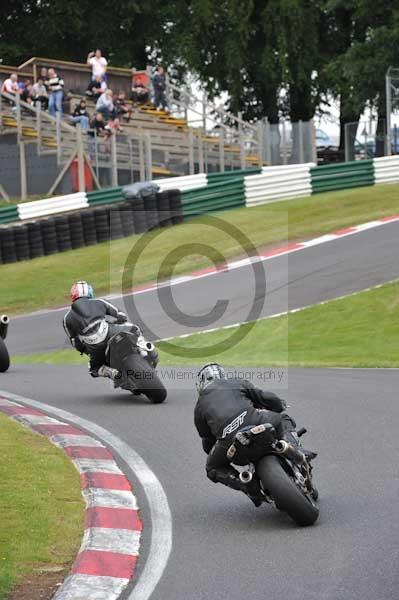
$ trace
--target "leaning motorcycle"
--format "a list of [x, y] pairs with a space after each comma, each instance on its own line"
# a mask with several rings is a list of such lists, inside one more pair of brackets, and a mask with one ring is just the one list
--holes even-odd
[[6, 315], [2, 315], [0, 318], [0, 372], [3, 372], [7, 371], [10, 365], [10, 359], [8, 351], [4, 341], [6, 339], [10, 318]]
[[104, 341], [105, 345], [106, 365], [120, 371], [120, 378], [114, 381], [116, 387], [129, 391], [135, 395], [144, 394], [154, 404], [162, 403], [166, 399], [167, 393], [166, 389], [156, 373], [156, 367], [158, 363], [158, 353], [154, 345], [145, 339], [137, 327], [131, 323], [117, 324], [111, 316], [94, 322], [85, 334], [84, 341], [87, 346], [93, 345], [98, 348], [98, 343]]
[[[262, 424], [254, 427], [247, 427], [238, 432], [227, 452], [231, 465], [239, 474], [240, 480], [244, 483], [249, 483], [254, 478], [258, 478], [264, 501], [273, 505], [280, 510], [286, 513], [298, 524], [302, 526], [313, 525], [319, 516], [319, 509], [317, 501], [318, 493], [312, 482], [312, 470], [311, 459], [315, 457], [315, 453], [305, 451], [300, 447], [279, 439], [273, 426], [269, 424]], [[299, 437], [307, 432], [305, 428], [297, 432]]]

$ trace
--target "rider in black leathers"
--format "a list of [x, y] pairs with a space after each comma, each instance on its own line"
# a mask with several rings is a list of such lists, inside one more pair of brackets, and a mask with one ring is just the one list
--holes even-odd
[[237, 431], [249, 425], [253, 426], [266, 423], [272, 424], [280, 438], [297, 445], [298, 439], [295, 432], [296, 424], [292, 417], [283, 412], [287, 407], [285, 401], [272, 392], [266, 392], [254, 386], [248, 381], [235, 378], [227, 379], [224, 369], [215, 363], [203, 367], [199, 373], [197, 387], [199, 395], [195, 410], [195, 425], [201, 438], [204, 451], [209, 454], [206, 465], [207, 476], [211, 480], [245, 492], [258, 507], [261, 502], [261, 493], [258, 480], [253, 479], [250, 484], [243, 484], [240, 480], [236, 471], [231, 466], [226, 454], [227, 450], [230, 446]]
[[72, 304], [70, 309], [63, 318], [63, 327], [74, 348], [78, 351], [89, 355], [89, 373], [94, 377], [102, 376], [117, 381], [120, 375], [117, 369], [112, 369], [105, 364], [105, 352], [108, 340], [107, 331], [107, 325], [103, 325], [106, 316], [112, 316], [117, 324], [124, 324], [127, 320], [127, 316], [106, 300], [93, 298], [93, 290], [90, 284], [84, 281], [74, 283], [71, 289]]

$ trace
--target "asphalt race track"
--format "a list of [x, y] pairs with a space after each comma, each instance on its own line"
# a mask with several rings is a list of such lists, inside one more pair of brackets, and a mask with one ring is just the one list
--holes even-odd
[[[243, 598], [279, 600], [283, 598], [314, 600], [395, 600], [399, 586], [399, 521], [397, 517], [399, 482], [396, 458], [399, 452], [399, 407], [397, 401], [399, 370], [290, 370], [287, 398], [292, 407], [290, 411], [301, 425], [306, 424], [310, 432], [305, 438], [308, 447], [319, 451], [315, 469], [315, 480], [321, 495], [321, 516], [315, 527], [303, 529], [296, 527], [287, 517], [270, 507], [255, 508], [242, 494], [208, 482], [204, 470], [204, 456], [193, 425], [194, 390], [169, 381], [170, 396], [164, 405], [151, 406], [141, 397], [134, 399], [126, 392], [114, 391], [108, 381], [90, 379], [84, 367], [18, 366], [1, 378], [1, 387], [65, 409], [100, 424], [135, 448], [157, 475], [167, 495], [173, 518], [173, 550], [165, 572], [150, 600], [239, 600]], [[149, 516], [142, 490], [135, 487], [145, 526], [139, 565], [143, 567], [150, 537]]]
[[[298, 528], [285, 515], [270, 507], [255, 508], [244, 495], [207, 481], [204, 469], [205, 457], [193, 425], [194, 383], [178, 380], [169, 369], [165, 383], [169, 391], [166, 404], [151, 406], [144, 398], [114, 389], [109, 381], [91, 379], [85, 367], [37, 366], [16, 365], [0, 378], [0, 389], [24, 395], [66, 410], [93, 421], [123, 439], [141, 455], [159, 479], [167, 495], [173, 518], [173, 549], [166, 570], [150, 600], [281, 600], [396, 600], [399, 587], [399, 520], [397, 516], [399, 431], [399, 370], [291, 369], [277, 389], [287, 399], [299, 426], [305, 425], [310, 432], [304, 439], [304, 445], [319, 452], [315, 467], [315, 482], [320, 491], [321, 515], [314, 528]], [[197, 316], [206, 314], [219, 298], [228, 298], [230, 303], [224, 315], [209, 327], [246, 320], [250, 304], [255, 304], [263, 316], [346, 294], [399, 277], [398, 246], [399, 223], [394, 223], [263, 263], [267, 278], [267, 294], [255, 294], [251, 266], [173, 287], [173, 296], [180, 310]], [[62, 312], [13, 319], [7, 343], [12, 354], [63, 347]], [[172, 323], [177, 311], [170, 306], [160, 315], [157, 295], [153, 292], [137, 295], [137, 307], [142, 319], [150, 324], [157, 338], [189, 331], [187, 324]], [[145, 527], [138, 575], [148, 554], [151, 530], [148, 506], [141, 488], [135, 487]], [[273, 381], [263, 387], [275, 388]]]
[[[258, 317], [308, 305], [370, 287], [399, 277], [399, 222], [393, 223], [307, 249], [256, 265], [256, 276], [252, 265], [171, 287], [173, 298], [165, 298], [168, 289], [161, 289], [162, 306], [156, 290], [136, 295], [134, 307], [129, 296], [116, 300], [115, 304], [128, 312], [131, 320], [143, 326], [144, 333], [149, 333], [145, 325], [151, 326], [152, 334], [148, 335], [149, 339], [159, 339], [203, 329], [246, 321], [252, 307]], [[13, 319], [8, 342], [9, 351], [14, 354], [24, 354], [68, 347], [61, 324], [64, 311], [57, 311]], [[217, 319], [204, 319], [220, 299], [228, 300], [228, 305], [223, 315]], [[265, 272], [266, 288], [261, 281]], [[181, 310], [185, 318], [178, 316]], [[197, 318], [197, 324], [192, 323]]]

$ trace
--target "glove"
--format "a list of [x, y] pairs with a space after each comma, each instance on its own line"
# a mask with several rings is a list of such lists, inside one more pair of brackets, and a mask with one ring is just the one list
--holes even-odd
[[128, 318], [126, 314], [122, 312], [118, 312], [117, 315], [117, 322], [121, 324], [127, 322]]

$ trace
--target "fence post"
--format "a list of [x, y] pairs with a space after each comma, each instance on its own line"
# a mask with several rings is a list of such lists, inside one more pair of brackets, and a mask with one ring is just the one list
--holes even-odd
[[202, 111], [203, 129], [205, 135], [207, 129], [206, 120], [207, 99], [207, 96], [205, 91], [203, 92], [202, 105]]
[[193, 132], [192, 128], [189, 128], [188, 135], [189, 156], [189, 174], [191, 175], [195, 173], [194, 160], [194, 143]]
[[286, 129], [285, 120], [283, 120], [282, 123], [282, 132], [283, 152], [283, 165], [287, 165], [287, 156], [286, 137]]
[[42, 107], [41, 102], [36, 102], [35, 109], [36, 107], [36, 119], [37, 141], [37, 146], [39, 156], [41, 154], [42, 146], [42, 130], [41, 132], [42, 126]]
[[26, 201], [27, 197], [27, 177], [26, 162], [25, 147], [25, 143], [21, 140], [19, 141], [20, 163], [20, 172], [21, 194], [21, 199]]
[[60, 165], [61, 163], [62, 158], [61, 139], [61, 114], [58, 110], [56, 113], [56, 131], [57, 153], [57, 164]]
[[225, 171], [225, 138], [224, 131], [221, 127], [219, 134], [219, 159], [220, 171], [223, 172]]
[[386, 155], [390, 157], [392, 153], [391, 148], [391, 115], [392, 107], [391, 86], [391, 82], [390, 69], [388, 69], [386, 76], [386, 106], [387, 128], [387, 134]]
[[149, 133], [145, 134], [145, 172], [146, 170], [145, 180], [150, 181], [152, 180], [152, 154], [151, 137]]
[[241, 169], [245, 169], [245, 142], [243, 129], [242, 124], [242, 113], [240, 112], [239, 111], [238, 116], [239, 119], [238, 124], [239, 143], [240, 153], [240, 167]]
[[145, 169], [144, 148], [144, 143], [143, 134], [141, 130], [140, 131], [138, 140], [139, 146], [139, 162], [140, 180], [143, 181], [145, 180]]
[[129, 153], [129, 157], [130, 173], [131, 183], [135, 182], [134, 181], [134, 167], [133, 148], [133, 143], [132, 138], [130, 135], [128, 139]]
[[302, 164], [304, 163], [304, 159], [303, 134], [303, 121], [299, 119], [298, 124], [298, 133], [299, 153], [299, 163]]
[[198, 141], [198, 151], [199, 167], [199, 171], [200, 173], [204, 173], [204, 150], [203, 143], [202, 132], [200, 131], [197, 137]]
[[263, 146], [264, 140], [264, 123], [260, 119], [257, 124], [257, 128], [258, 130], [257, 134], [258, 140], [258, 150], [259, 166], [262, 167], [263, 165], [263, 156], [264, 150]]
[[22, 130], [21, 113], [21, 109], [20, 98], [19, 94], [16, 94], [15, 100], [16, 104], [16, 111], [17, 129], [17, 133], [18, 141], [20, 141], [22, 137]]
[[117, 152], [116, 137], [116, 133], [113, 132], [110, 139], [111, 141], [111, 184], [114, 188], [118, 186], [118, 181], [117, 158]]
[[77, 149], [78, 171], [78, 192], [85, 192], [85, 174], [84, 153], [83, 142], [81, 126], [78, 122], [76, 125], [76, 135]]

